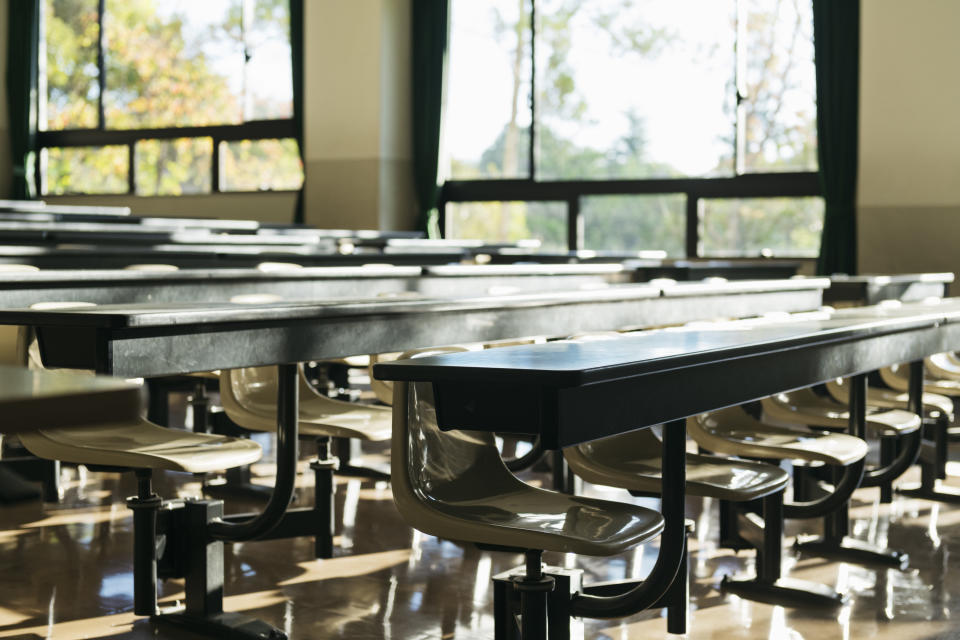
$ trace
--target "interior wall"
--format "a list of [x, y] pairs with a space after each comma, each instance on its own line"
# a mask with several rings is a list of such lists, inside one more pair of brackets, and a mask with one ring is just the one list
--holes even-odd
[[960, 83], [956, 82], [960, 43], [955, 33], [960, 25], [960, 3], [955, 0], [862, 0], [861, 5], [861, 64], [858, 210], [859, 266], [862, 273], [949, 271], [960, 274], [960, 251], [956, 248], [960, 234]]
[[410, 0], [366, 0], [362, 2], [343, 2], [339, 0], [315, 0], [305, 3], [306, 16], [305, 122], [307, 186], [306, 201], [307, 223], [338, 228], [406, 229], [413, 226], [412, 170], [410, 159], [410, 22]]
[[[309, 224], [334, 228], [406, 229], [414, 224], [409, 124], [410, 120], [410, 0], [365, 0], [356, 3], [339, 0], [306, 0], [305, 5], [304, 101], [305, 215]], [[254, 219], [273, 222], [290, 222], [293, 214], [297, 195], [288, 191], [169, 197], [103, 196], [46, 196], [47, 202], [130, 206], [134, 212], [149, 215], [181, 215]], [[0, 83], [0, 194], [9, 193], [11, 168], [5, 83]], [[0, 69], [6, 69], [7, 0], [0, 0]]]

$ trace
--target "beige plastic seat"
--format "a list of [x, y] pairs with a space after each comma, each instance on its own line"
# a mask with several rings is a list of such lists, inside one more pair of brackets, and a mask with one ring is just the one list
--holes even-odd
[[[908, 394], [897, 390], [883, 389], [868, 387], [866, 402], [868, 407], [875, 407], [906, 410], [908, 406]], [[951, 423], [953, 420], [953, 404], [951, 400], [943, 395], [931, 393], [924, 391], [922, 398], [925, 413], [932, 416], [938, 414], [946, 416]], [[826, 387], [831, 396], [838, 401], [845, 404], [849, 403], [849, 388], [841, 378], [827, 382]]]
[[140, 263], [136, 264], [131, 264], [122, 268], [125, 270], [155, 272], [171, 272], [178, 271], [179, 267], [175, 265], [159, 263]]
[[[41, 430], [20, 434], [20, 441], [27, 450], [38, 457], [74, 463], [145, 469], [160, 469], [198, 473], [224, 469], [256, 462], [261, 456], [261, 447], [256, 443], [242, 439], [178, 431], [162, 427], [141, 418], [134, 421], [101, 424], [78, 428]], [[22, 366], [42, 367], [29, 331], [24, 327], [0, 326], [0, 359], [6, 364]], [[76, 306], [92, 306], [88, 303], [47, 302], [35, 304], [34, 308], [62, 308]]]
[[[391, 409], [387, 407], [338, 400], [322, 395], [306, 382], [301, 367], [300, 382], [300, 434], [307, 436], [322, 436], [350, 438], [372, 441], [382, 441], [390, 438], [392, 426]], [[272, 367], [258, 367], [222, 371], [220, 377], [220, 394], [223, 407], [228, 417], [241, 427], [254, 431], [272, 432], [276, 430], [276, 414], [277, 382], [276, 369]]]
[[88, 427], [64, 429], [50, 429], [26, 433], [20, 436], [21, 443], [34, 455], [43, 458], [81, 464], [147, 469], [159, 469], [195, 473], [205, 473], [253, 463], [261, 458], [261, 447], [250, 440], [167, 429], [142, 419], [135, 422], [111, 423]]
[[279, 272], [299, 270], [305, 268], [301, 265], [296, 263], [274, 262], [267, 261], [259, 263], [256, 267], [256, 269], [262, 272]]
[[936, 379], [949, 380], [960, 380], [960, 361], [955, 354], [951, 352], [947, 352], [928, 357], [925, 361], [926, 370], [930, 375]]
[[863, 459], [867, 453], [867, 444], [862, 440], [851, 435], [806, 429], [794, 429], [765, 424], [754, 418], [738, 407], [734, 407], [689, 418], [687, 422], [688, 433], [700, 445], [706, 449], [721, 454], [770, 459], [786, 459], [840, 466], [847, 466]]
[[[651, 429], [645, 429], [623, 435], [599, 440], [564, 449], [564, 455], [571, 469], [586, 481], [596, 484], [619, 487], [643, 493], [659, 494], [661, 490], [661, 441]], [[689, 495], [704, 496], [739, 502], [754, 500], [784, 488], [790, 478], [786, 472], [772, 465], [750, 461], [730, 460], [714, 456], [688, 453], [686, 463], [686, 490]]]
[[533, 487], [520, 481], [508, 471], [501, 459], [492, 433], [468, 431], [441, 432], [437, 426], [431, 386], [426, 384], [397, 383], [395, 387], [392, 468], [394, 501], [407, 523], [425, 533], [443, 538], [510, 547], [604, 556], [619, 553], [653, 538], [663, 530], [664, 520], [658, 512], [637, 506], [596, 499], [572, 496]]
[[[848, 407], [829, 397], [819, 395], [809, 388], [763, 398], [762, 403], [764, 420], [772, 422], [840, 430], [848, 428], [849, 420]], [[870, 411], [865, 417], [866, 427], [868, 434], [877, 437], [906, 435], [920, 429], [921, 419], [914, 413], [899, 409]]]
[[542, 336], [529, 336], [531, 337], [513, 338], [489, 341], [482, 343], [482, 349], [488, 349], [506, 347], [527, 345], [536, 344], [542, 344], [546, 342], [546, 337]]
[[[931, 359], [925, 359], [924, 391], [929, 394], [938, 394], [952, 398], [960, 396], [960, 379], [954, 378], [937, 376], [926, 363]], [[909, 367], [901, 365], [896, 365], [880, 369], [881, 378], [886, 385], [897, 391], [907, 392], [909, 383]]]
[[0, 264], [0, 272], [16, 272], [39, 271], [39, 267], [33, 265], [21, 264], [16, 264], [12, 263], [10, 264]]

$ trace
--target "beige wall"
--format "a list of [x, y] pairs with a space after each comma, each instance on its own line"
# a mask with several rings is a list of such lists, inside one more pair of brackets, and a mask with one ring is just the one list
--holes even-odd
[[858, 192], [859, 258], [861, 272], [960, 271], [960, 122], [960, 86], [957, 65], [960, 60], [960, 39], [956, 35], [960, 22], [960, 3], [956, 0], [862, 0], [861, 5], [861, 67], [859, 188]]
[[409, 94], [410, 54], [410, 0], [367, 0], [347, 2], [340, 0], [311, 0], [306, 2], [305, 75], [305, 123], [307, 183], [306, 193], [307, 223], [332, 227], [397, 229], [410, 228], [413, 223], [412, 173], [410, 161], [410, 98]]
[[[409, 130], [410, 0], [305, 0], [305, 94], [305, 207], [307, 222], [319, 226], [347, 228], [409, 228], [414, 223]], [[146, 215], [181, 215], [291, 221], [296, 197], [289, 193], [256, 193], [174, 197], [91, 196], [46, 198], [48, 202], [124, 205]], [[5, 85], [0, 82], [0, 194], [9, 193], [11, 159], [9, 153]], [[7, 0], [0, 0], [0, 69], [6, 69]]]

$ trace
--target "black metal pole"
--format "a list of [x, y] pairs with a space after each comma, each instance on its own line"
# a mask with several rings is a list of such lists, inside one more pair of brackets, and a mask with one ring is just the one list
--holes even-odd
[[909, 363], [908, 396], [908, 410], [923, 418], [923, 407], [924, 363], [922, 359]]
[[866, 374], [857, 374], [849, 378], [850, 389], [849, 396], [849, 407], [848, 432], [852, 435], [859, 438], [864, 439], [866, 434], [866, 410], [867, 378]]
[[[547, 591], [539, 588], [521, 590], [521, 633], [523, 640], [547, 640]], [[537, 550], [527, 550], [525, 558], [525, 576], [523, 583], [537, 584], [543, 581], [544, 576], [542, 572], [542, 553]]]
[[153, 493], [151, 485], [151, 471], [147, 469], [136, 469], [138, 491], [137, 496], [127, 499], [127, 506], [133, 511], [134, 523], [134, 614], [151, 616], [157, 614], [157, 553], [156, 536], [157, 512], [162, 503], [161, 498]]
[[762, 512], [764, 524], [763, 546], [757, 550], [756, 563], [756, 573], [758, 581], [772, 584], [781, 578], [782, 552], [782, 541], [784, 517], [783, 506], [783, 491], [778, 491], [763, 498], [762, 507]]

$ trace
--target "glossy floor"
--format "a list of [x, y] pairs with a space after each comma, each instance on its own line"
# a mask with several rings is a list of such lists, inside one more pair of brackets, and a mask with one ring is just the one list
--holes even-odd
[[[394, 508], [388, 485], [342, 479], [338, 485], [337, 510], [342, 516], [336, 559], [311, 560], [312, 541], [304, 539], [239, 544], [227, 549], [226, 610], [247, 612], [286, 630], [293, 639], [468, 639], [493, 638], [491, 575], [520, 563], [519, 555], [484, 551], [422, 535], [405, 526]], [[873, 569], [786, 554], [788, 575], [826, 583], [854, 594], [848, 606], [829, 615], [752, 603], [722, 594], [716, 589], [723, 574], [751, 571], [751, 553], [716, 550], [716, 504], [691, 499], [690, 511], [698, 526], [691, 563], [694, 574], [691, 639], [750, 638], [960, 638], [960, 566], [954, 558], [960, 547], [960, 507], [899, 498], [891, 505], [878, 505], [876, 490], [860, 490], [852, 512], [856, 537], [910, 552], [911, 562], [908, 570]], [[59, 505], [31, 503], [0, 507], [0, 638], [102, 638], [121, 639], [193, 637], [133, 617], [131, 571], [132, 519], [121, 498], [134, 492], [131, 479], [116, 474], [66, 471], [65, 496]], [[655, 547], [606, 560], [551, 556], [550, 563], [584, 568], [591, 579], [611, 579], [645, 574], [655, 558]], [[587, 621], [584, 637], [616, 640], [666, 637], [665, 620], [653, 611], [622, 621]], [[157, 485], [167, 495], [196, 495], [201, 487], [195, 478], [168, 474]], [[167, 603], [182, 597], [182, 582], [164, 583], [161, 597]], [[627, 499], [624, 493], [588, 487], [588, 492], [613, 499]], [[272, 468], [265, 464], [254, 468], [257, 474], [268, 478]], [[300, 488], [300, 501], [310, 501], [311, 487]], [[255, 506], [229, 501], [236, 510]]]

